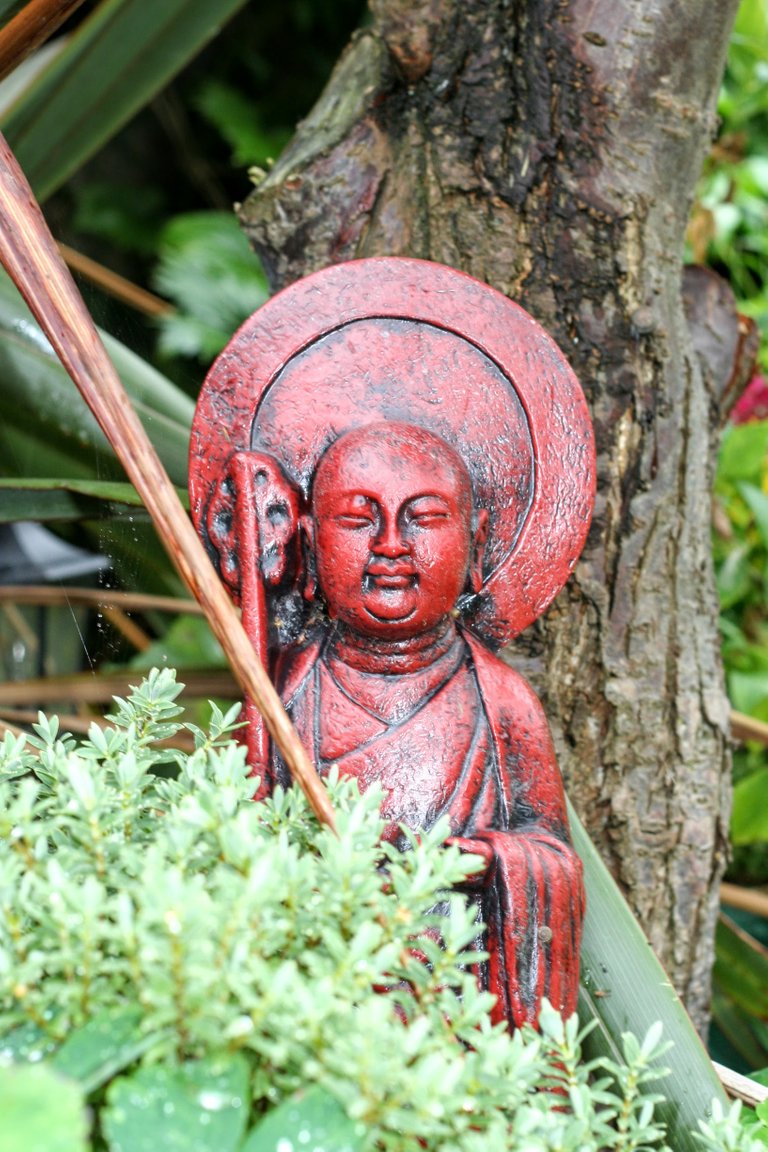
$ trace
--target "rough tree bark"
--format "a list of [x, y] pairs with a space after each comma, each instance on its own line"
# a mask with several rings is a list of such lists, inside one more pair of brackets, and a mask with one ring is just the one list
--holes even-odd
[[681, 252], [692, 191], [715, 126], [715, 104], [735, 0], [373, 0], [373, 26], [355, 35], [320, 100], [277, 165], [241, 209], [242, 221], [277, 287], [319, 266], [363, 255], [406, 254], [445, 262], [489, 282], [533, 312], [567, 353], [592, 403], [599, 455], [599, 496], [590, 542], [572, 582], [543, 621], [520, 639], [510, 657], [543, 696], [571, 795], [698, 1024], [706, 1023], [714, 922], [728, 804], [727, 710], [719, 662], [708, 530], [717, 401], [694, 353], [681, 302]]

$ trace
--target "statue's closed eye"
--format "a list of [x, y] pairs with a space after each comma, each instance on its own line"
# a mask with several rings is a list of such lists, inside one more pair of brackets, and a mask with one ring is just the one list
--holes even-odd
[[375, 523], [375, 518], [374, 513], [362, 510], [358, 512], [342, 513], [334, 517], [334, 522], [343, 527], [354, 528], [370, 526]]

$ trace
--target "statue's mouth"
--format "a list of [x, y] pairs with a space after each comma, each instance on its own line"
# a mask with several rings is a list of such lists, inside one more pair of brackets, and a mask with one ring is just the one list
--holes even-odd
[[365, 571], [365, 586], [370, 589], [392, 590], [412, 588], [417, 584], [418, 576], [411, 564], [401, 562], [387, 563], [380, 561], [375, 561], [368, 565]]

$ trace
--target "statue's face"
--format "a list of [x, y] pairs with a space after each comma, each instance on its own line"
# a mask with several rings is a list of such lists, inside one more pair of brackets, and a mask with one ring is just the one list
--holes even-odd
[[471, 488], [465, 465], [449, 445], [426, 431], [408, 425], [378, 424], [344, 435], [328, 450], [318, 469], [314, 485], [312, 526], [319, 584], [331, 616], [361, 634], [396, 640], [418, 635], [435, 626], [451, 610], [465, 587], [473, 550]]

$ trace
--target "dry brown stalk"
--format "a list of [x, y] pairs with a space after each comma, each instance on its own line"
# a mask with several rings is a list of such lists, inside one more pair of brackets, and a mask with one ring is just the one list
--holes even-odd
[[85, 605], [95, 609], [118, 608], [123, 611], [147, 612], [152, 611], [180, 614], [203, 615], [203, 608], [196, 600], [111, 589], [38, 585], [0, 585], [0, 602], [8, 602], [19, 605], [33, 605], [52, 606]]
[[768, 724], [762, 722], [740, 712], [730, 711], [731, 733], [734, 739], [742, 741], [749, 740], [768, 745]]
[[[126, 669], [121, 671], [77, 674], [57, 677], [52, 676], [0, 682], [0, 709], [27, 705], [37, 707], [56, 701], [66, 701], [72, 704], [109, 704], [115, 695], [124, 696], [141, 678], [141, 673], [134, 669]], [[179, 672], [179, 680], [185, 684], [188, 696], [206, 699], [212, 697], [230, 699], [238, 696], [238, 684], [229, 670], [185, 670]]]
[[70, 270], [84, 277], [107, 294], [147, 316], [154, 316], [166, 315], [175, 310], [170, 303], [101, 264], [59, 241], [58, 248], [63, 258]]
[[[58, 712], [59, 730], [77, 735], [86, 736], [94, 724], [101, 728], [109, 727], [110, 722], [102, 716], [81, 716]], [[5, 730], [19, 736], [22, 730], [15, 725], [30, 726], [38, 721], [38, 716], [36, 712], [29, 710], [2, 709], [0, 713], [0, 737]], [[194, 751], [194, 739], [191, 733], [180, 731], [172, 739], [156, 742], [155, 747], [168, 747], [188, 752]]]
[[44, 43], [56, 30], [81, 4], [83, 0], [30, 0], [0, 31], [0, 80], [6, 76], [29, 54]]
[[720, 885], [720, 896], [722, 904], [768, 918], [768, 890], [747, 888], [725, 882]]

